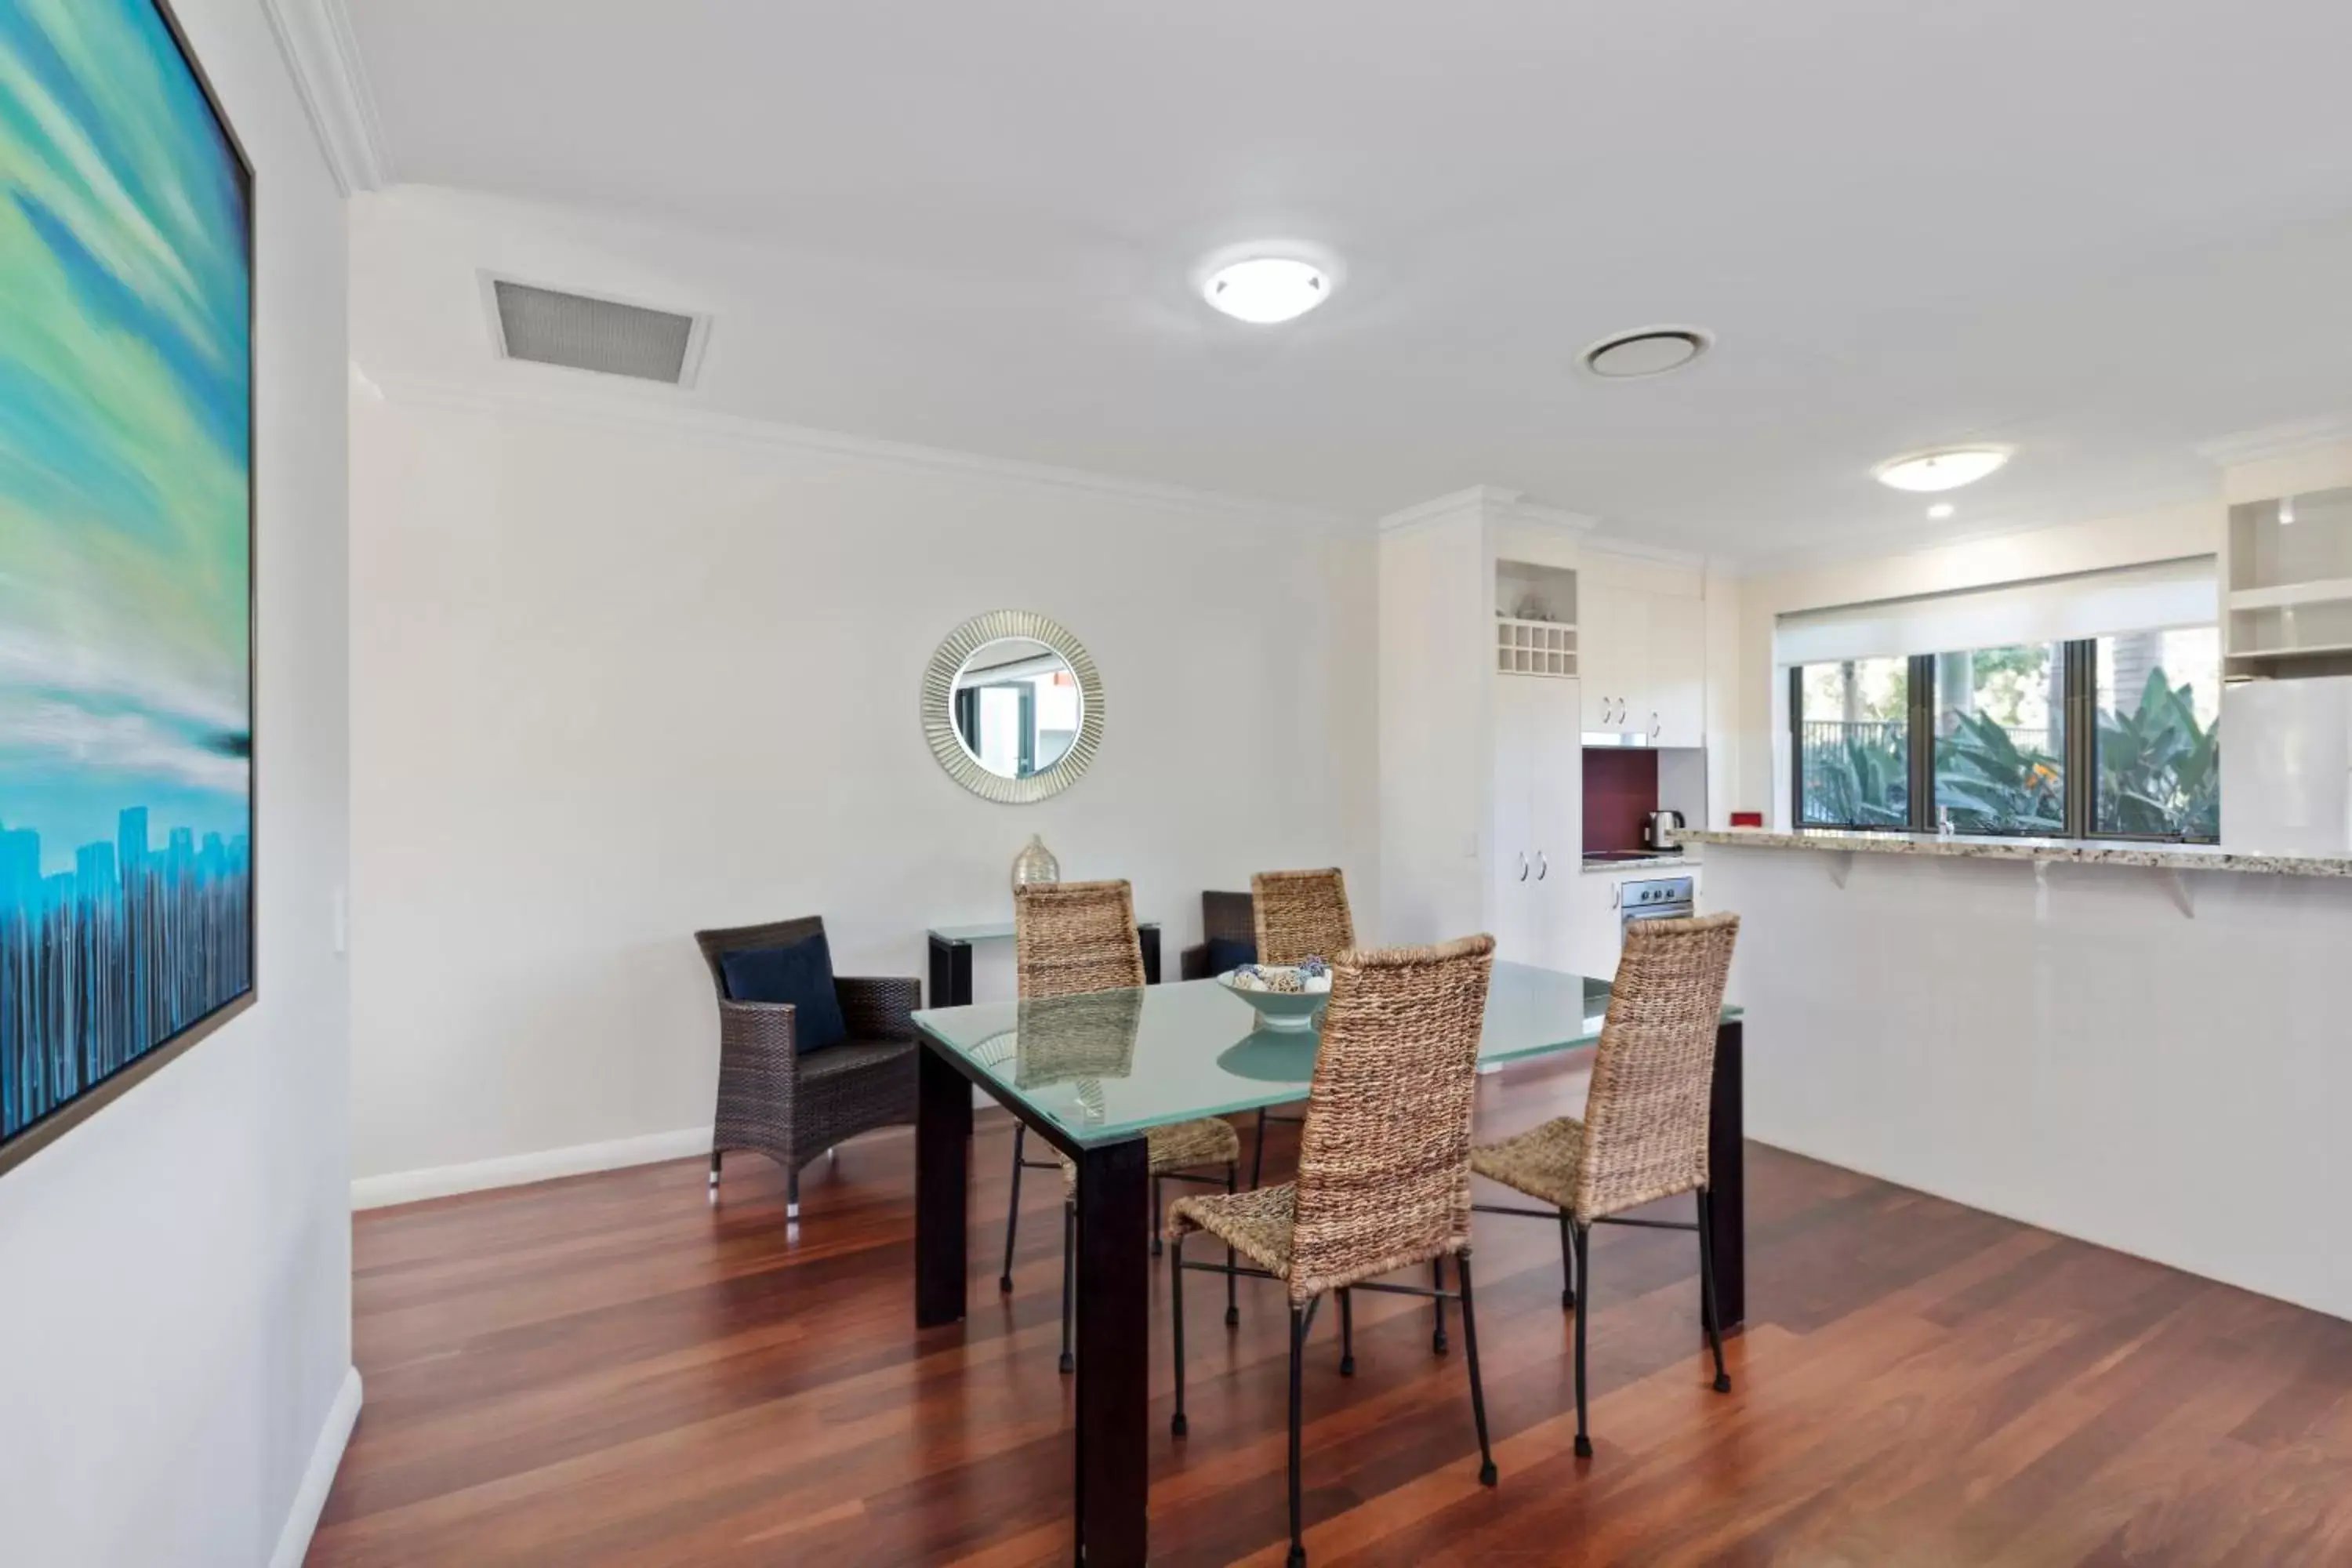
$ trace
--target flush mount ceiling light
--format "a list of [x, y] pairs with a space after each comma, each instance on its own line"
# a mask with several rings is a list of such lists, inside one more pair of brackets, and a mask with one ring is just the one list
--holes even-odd
[[1635, 379], [1663, 374], [1685, 367], [1710, 348], [1713, 335], [1699, 327], [1661, 326], [1612, 334], [1588, 346], [1579, 358], [1590, 373], [1607, 379]]
[[1332, 279], [1327, 269], [1310, 261], [1292, 257], [1256, 255], [1225, 263], [1209, 273], [1201, 287], [1204, 299], [1220, 312], [1251, 324], [1274, 324], [1293, 320], [1324, 302], [1331, 292]]
[[1955, 489], [1980, 480], [2003, 466], [2011, 455], [2008, 448], [1993, 447], [1965, 447], [1913, 454], [1887, 460], [1873, 469], [1875, 479], [1891, 488], [1915, 492], [1936, 492]]

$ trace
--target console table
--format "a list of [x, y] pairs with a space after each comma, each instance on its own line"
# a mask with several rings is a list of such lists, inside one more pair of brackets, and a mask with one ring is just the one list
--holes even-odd
[[[1015, 925], [1006, 922], [930, 929], [929, 932], [929, 983], [926, 1004], [932, 1008], [967, 1005], [972, 1002], [971, 955], [975, 944], [1013, 939]], [[1147, 985], [1161, 983], [1160, 929], [1158, 922], [1140, 922], [1137, 929]]]

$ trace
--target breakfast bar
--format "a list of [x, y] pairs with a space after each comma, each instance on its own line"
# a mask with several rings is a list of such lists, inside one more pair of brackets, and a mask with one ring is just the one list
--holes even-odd
[[1737, 829], [1685, 833], [1704, 860], [1712, 908], [1773, 913], [1746, 926], [1728, 995], [1775, 1017], [1774, 1050], [1759, 1058], [1748, 1080], [1748, 1127], [1759, 1141], [2339, 1316], [2352, 1315], [2352, 1253], [2326, 1239], [2341, 1231], [2337, 1149], [2352, 1083], [2342, 973], [2352, 946], [2352, 858], [2242, 854], [2207, 845]]

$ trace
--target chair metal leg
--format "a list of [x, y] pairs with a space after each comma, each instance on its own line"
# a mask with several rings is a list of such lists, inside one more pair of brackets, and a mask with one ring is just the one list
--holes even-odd
[[[1442, 1294], [1433, 1301], [1434, 1327], [1432, 1341], [1433, 1353], [1444, 1354], [1448, 1349], [1444, 1300]], [[1443, 1292], [1444, 1289], [1444, 1261], [1442, 1255], [1432, 1263], [1433, 1282], [1438, 1291]]]
[[1590, 1458], [1593, 1453], [1587, 1427], [1586, 1357], [1586, 1331], [1591, 1308], [1590, 1254], [1590, 1226], [1577, 1225], [1573, 1226], [1578, 1276], [1583, 1290], [1582, 1299], [1576, 1313], [1573, 1359], [1578, 1425], [1573, 1448], [1577, 1457]]
[[1713, 1387], [1717, 1393], [1731, 1393], [1732, 1384], [1725, 1366], [1714, 1272], [1711, 1202], [1707, 1190], [1700, 1189], [1696, 1196], [1702, 1283], [1702, 1303], [1704, 1325], [1713, 1356], [1716, 1373]]
[[1013, 1289], [1011, 1275], [1016, 1239], [1018, 1213], [1024, 1165], [1023, 1156], [1026, 1125], [1017, 1124], [1013, 1153], [1011, 1188], [1005, 1232], [1004, 1258], [1000, 1278], [1000, 1292], [1009, 1294]]
[[1301, 1487], [1303, 1406], [1303, 1364], [1307, 1317], [1299, 1308], [1294, 1306], [1291, 1311], [1289, 1380], [1288, 1455], [1287, 1491], [1291, 1540], [1286, 1568], [1304, 1568], [1307, 1559], [1303, 1544]]
[[1064, 1374], [1075, 1371], [1075, 1358], [1072, 1347], [1074, 1308], [1075, 1248], [1076, 1227], [1076, 1210], [1074, 1204], [1065, 1203], [1062, 1299], [1062, 1346], [1058, 1368]]
[[788, 1204], [787, 1212], [788, 1221], [797, 1219], [800, 1213], [799, 1173], [795, 1170], [788, 1177]]
[[1492, 1458], [1478, 1357], [1470, 1253], [1465, 1251], [1456, 1255], [1461, 1300], [1462, 1323], [1475, 1423], [1481, 1447], [1482, 1463], [1479, 1479], [1482, 1485], [1493, 1487], [1498, 1480], [1498, 1471]]
[[708, 1201], [714, 1205], [718, 1201], [722, 1153], [715, 1148], [711, 1154], [708, 1184]]
[[1253, 1190], [1262, 1185], [1263, 1158], [1268, 1121], [1267, 1110], [1262, 1107], [1258, 1113], [1253, 1156], [1252, 1177]]
[[1340, 1376], [1352, 1377], [1356, 1370], [1352, 1349], [1352, 1299], [1350, 1291], [1343, 1288], [1337, 1292], [1340, 1312], [1342, 1354], [1339, 1364]]
[[1174, 1377], [1174, 1411], [1171, 1424], [1171, 1437], [1182, 1438], [1189, 1435], [1185, 1407], [1185, 1351], [1183, 1241], [1181, 1237], [1171, 1243], [1170, 1277], [1171, 1280]]
[[[1228, 1299], [1224, 1321], [1228, 1327], [1237, 1326], [1239, 1320], [1236, 1291], [1237, 1275], [1233, 1271], [1237, 1266], [1237, 1254], [1231, 1245], [1226, 1247], [1227, 1257], [1226, 1291]], [[1237, 1192], [1238, 1163], [1229, 1163], [1227, 1189], [1229, 1195]]]
[[1572, 1310], [1576, 1305], [1576, 1273], [1573, 1256], [1572, 1220], [1568, 1211], [1564, 1208], [1559, 1211], [1559, 1226], [1564, 1282], [1561, 1301], [1563, 1310]]
[[1151, 1233], [1150, 1240], [1150, 1253], [1154, 1258], [1161, 1256], [1163, 1250], [1162, 1184], [1160, 1176], [1154, 1175], [1150, 1181], [1151, 1203]]

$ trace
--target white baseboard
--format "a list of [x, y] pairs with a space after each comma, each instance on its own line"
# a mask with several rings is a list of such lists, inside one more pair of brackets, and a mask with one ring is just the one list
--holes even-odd
[[361, 1377], [355, 1366], [349, 1368], [329, 1412], [269, 1562], [270, 1568], [301, 1568], [361, 1408], [363, 1394]]
[[709, 1153], [713, 1130], [706, 1126], [594, 1143], [572, 1146], [472, 1163], [357, 1178], [352, 1184], [352, 1204], [355, 1211]]

